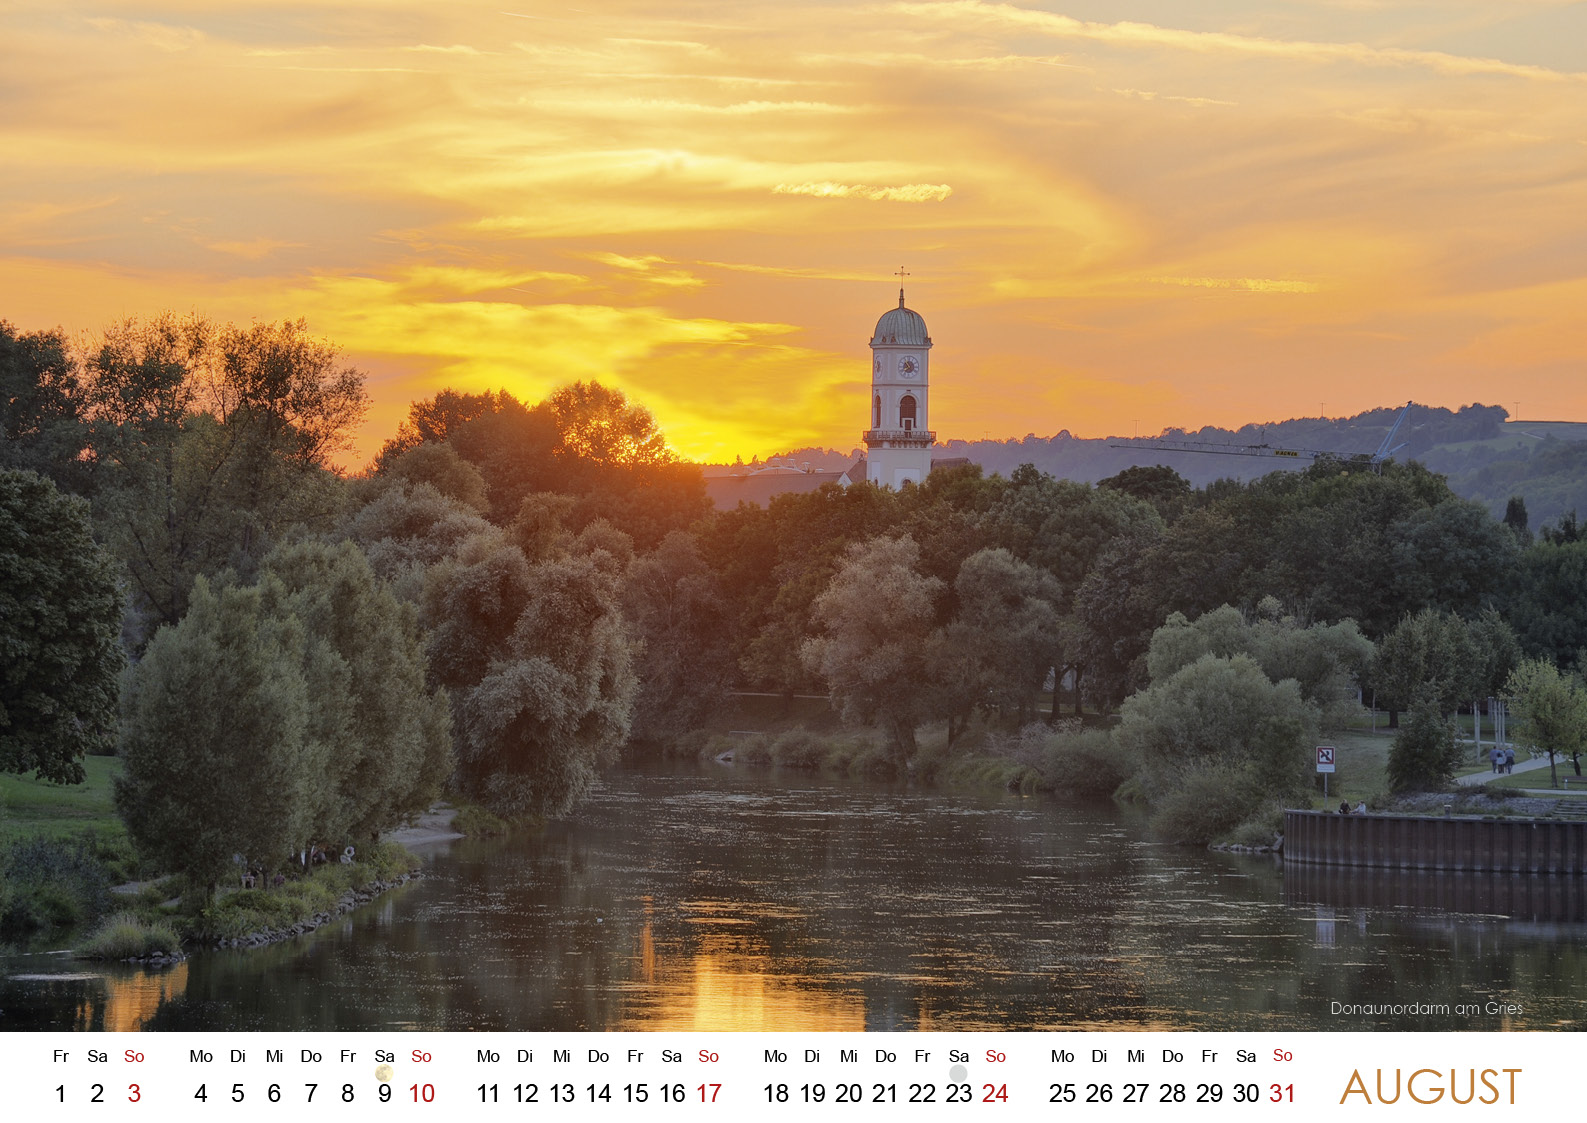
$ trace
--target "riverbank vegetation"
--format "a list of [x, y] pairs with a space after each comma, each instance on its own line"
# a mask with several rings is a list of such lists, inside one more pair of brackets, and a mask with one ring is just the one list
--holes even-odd
[[[674, 457], [649, 412], [614, 388], [581, 381], [529, 403], [510, 393], [441, 392], [416, 403], [365, 470], [337, 467], [369, 402], [363, 375], [299, 321], [238, 326], [170, 315], [122, 322], [82, 341], [0, 325], [0, 646], [0, 770], [67, 785], [48, 797], [14, 787], [0, 889], [13, 928], [102, 920], [109, 907], [96, 885], [137, 875], [180, 877], [190, 915], [223, 909], [207, 933], [321, 904], [318, 890], [292, 888], [276, 901], [257, 885], [299, 880], [311, 855], [356, 852], [445, 792], [469, 807], [475, 829], [569, 813], [618, 752], [733, 754], [738, 763], [949, 783], [985, 783], [1144, 804], [1164, 836], [1187, 842], [1254, 834], [1285, 804], [1314, 798], [1311, 749], [1325, 738], [1341, 752], [1338, 795], [1368, 798], [1445, 785], [1461, 761], [1447, 723], [1506, 697], [1518, 735], [1579, 770], [1587, 609], [1587, 538], [1572, 515], [1533, 531], [1519, 495], [1499, 521], [1420, 464], [1320, 461], [1307, 470], [1194, 487], [1167, 467], [1133, 467], [1091, 486], [1020, 466], [1003, 475], [960, 464], [896, 493], [859, 482], [713, 511], [699, 469]], [[721, 725], [734, 700], [761, 694], [788, 709], [820, 696], [819, 711], [775, 724]], [[1399, 737], [1351, 748], [1365, 700], [1386, 711]], [[106, 791], [116, 753], [115, 815], [85, 814], [69, 791]], [[216, 893], [233, 875], [264, 896]], [[56, 895], [47, 870], [79, 885]]]

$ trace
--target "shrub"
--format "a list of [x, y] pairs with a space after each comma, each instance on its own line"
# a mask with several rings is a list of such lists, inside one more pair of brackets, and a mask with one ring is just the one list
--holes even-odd
[[774, 762], [772, 743], [765, 735], [757, 734], [747, 737], [740, 737], [735, 739], [733, 748], [735, 764], [748, 767], [769, 768]]
[[1396, 792], [1415, 790], [1438, 790], [1446, 787], [1462, 760], [1461, 748], [1456, 742], [1453, 727], [1439, 714], [1431, 703], [1423, 702], [1414, 709], [1407, 724], [1396, 737], [1389, 752], [1387, 775], [1392, 790]]
[[476, 838], [492, 837], [506, 835], [510, 830], [510, 824], [477, 804], [468, 803], [461, 807], [452, 821], [452, 828], [467, 837]]
[[942, 763], [937, 772], [938, 779], [949, 784], [999, 788], [1010, 791], [1030, 792], [1039, 789], [1044, 779], [1038, 771], [1019, 761], [1000, 756], [973, 755], [957, 757]]
[[1261, 788], [1245, 770], [1222, 764], [1213, 764], [1181, 771], [1173, 784], [1161, 784], [1153, 807], [1152, 828], [1170, 841], [1184, 844], [1205, 845], [1231, 831], [1254, 814], [1265, 801]]
[[892, 748], [879, 745], [868, 745], [849, 755], [846, 771], [852, 776], [865, 776], [877, 778], [892, 778], [897, 776], [899, 768]]
[[1237, 826], [1220, 840], [1229, 844], [1254, 848], [1271, 846], [1282, 830], [1283, 820], [1283, 809], [1278, 803], [1266, 806]]
[[1049, 738], [1040, 758], [1040, 766], [1052, 791], [1079, 798], [1098, 801], [1110, 799], [1123, 783], [1136, 772], [1138, 762], [1135, 757], [1124, 749], [1108, 731], [1091, 729], [1054, 735]]
[[823, 766], [830, 750], [830, 741], [804, 730], [791, 730], [781, 734], [771, 744], [771, 755], [778, 766], [795, 769], [816, 770]]
[[173, 955], [179, 950], [180, 941], [175, 931], [168, 922], [161, 920], [145, 922], [132, 913], [122, 912], [109, 917], [90, 937], [78, 954], [86, 958], [118, 960], [156, 955]]
[[308, 876], [290, 879], [278, 886], [238, 891], [223, 897], [208, 907], [194, 921], [194, 933], [207, 938], [232, 939], [271, 929], [278, 930], [333, 910], [346, 891], [364, 888], [378, 881], [390, 880], [417, 867], [417, 860], [399, 844], [384, 842], [361, 846], [356, 864], [332, 863], [313, 870]]
[[0, 861], [0, 880], [5, 884], [3, 910], [0, 914], [0, 934], [12, 936], [70, 927], [96, 918], [108, 904], [109, 877], [103, 864], [95, 857], [92, 839], [58, 840], [32, 837], [12, 843]]

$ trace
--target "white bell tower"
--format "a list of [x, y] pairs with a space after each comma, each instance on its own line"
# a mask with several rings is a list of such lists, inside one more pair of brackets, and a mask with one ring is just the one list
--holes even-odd
[[879, 485], [900, 489], [906, 481], [920, 485], [931, 472], [931, 448], [936, 434], [929, 427], [929, 353], [932, 343], [921, 315], [906, 307], [901, 287], [898, 307], [885, 312], [878, 322], [870, 344], [873, 356], [870, 426], [862, 435], [867, 449], [867, 479]]

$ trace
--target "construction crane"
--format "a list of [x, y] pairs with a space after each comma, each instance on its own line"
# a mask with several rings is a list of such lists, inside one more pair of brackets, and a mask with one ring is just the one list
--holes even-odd
[[1365, 454], [1346, 455], [1330, 451], [1259, 444], [1244, 444], [1155, 439], [1118, 439], [1110, 442], [1110, 447], [1239, 456], [1270, 457], [1287, 460], [1360, 461], [1379, 473], [1383, 464], [1407, 443], [1392, 444], [1414, 403], [1407, 402], [1375, 452], [1369, 456]]

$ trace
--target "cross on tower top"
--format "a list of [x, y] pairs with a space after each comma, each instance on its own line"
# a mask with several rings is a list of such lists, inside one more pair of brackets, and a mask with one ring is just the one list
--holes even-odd
[[[901, 284], [900, 291], [899, 308], [905, 308], [904, 297], [904, 291]], [[901, 265], [896, 275], [901, 279], [909, 275]]]

